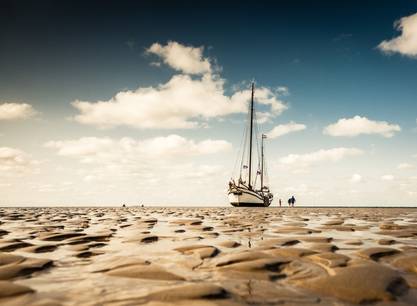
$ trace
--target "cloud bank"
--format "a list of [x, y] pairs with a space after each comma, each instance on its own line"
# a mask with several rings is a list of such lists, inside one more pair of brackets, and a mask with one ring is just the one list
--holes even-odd
[[348, 137], [354, 137], [363, 134], [378, 134], [384, 137], [389, 138], [394, 136], [395, 132], [401, 131], [400, 125], [395, 124], [391, 124], [387, 122], [383, 121], [377, 121], [369, 120], [367, 117], [356, 116], [352, 118], [345, 118], [339, 119], [335, 124], [331, 124], [324, 128], [323, 133], [332, 136], [339, 137], [343, 136]]
[[0, 104], [0, 121], [3, 120], [11, 120], [26, 119], [36, 115], [37, 112], [35, 111], [31, 105], [24, 103], [2, 103], [4, 104]]
[[355, 148], [350, 148], [338, 147], [340, 148], [326, 149], [322, 149], [314, 152], [303, 154], [291, 154], [284, 157], [279, 160], [279, 163], [283, 165], [293, 165], [301, 167], [309, 166], [317, 163], [324, 162], [336, 162], [341, 160], [347, 157], [353, 156], [357, 156], [363, 154], [362, 150]]
[[228, 152], [233, 147], [229, 142], [222, 140], [214, 140], [208, 139], [197, 142], [177, 135], [138, 140], [127, 137], [119, 139], [91, 137], [84, 137], [72, 140], [49, 141], [43, 145], [48, 148], [55, 149], [58, 155], [74, 159], [83, 164], [78, 173], [81, 179], [89, 183], [106, 180], [113, 183], [121, 180], [125, 181], [146, 182], [146, 184], [153, 184], [163, 181], [167, 182], [171, 180], [170, 184], [180, 179], [186, 179], [199, 178], [205, 180], [219, 174], [224, 170], [219, 165], [195, 163], [192, 159], [204, 155]]
[[382, 51], [389, 54], [392, 53], [399, 53], [406, 56], [413, 57], [417, 57], [417, 13], [412, 15], [402, 18], [394, 23], [394, 28], [403, 33], [399, 36], [390, 40], [385, 40], [380, 43], [377, 47]]
[[103, 159], [110, 160], [122, 160], [126, 157], [131, 156], [143, 157], [156, 159], [163, 158], [169, 158], [179, 156], [184, 157], [211, 154], [230, 151], [232, 147], [230, 143], [224, 140], [213, 140], [209, 139], [198, 142], [193, 141], [177, 135], [168, 135], [170, 136], [150, 138], [143, 140], [136, 140], [132, 138], [126, 137], [116, 140], [109, 138], [85, 137], [74, 140], [52, 141], [45, 143], [45, 147], [57, 149], [57, 153], [62, 156], [73, 157], [79, 158], [83, 162], [90, 163], [99, 161]]
[[[71, 103], [80, 113], [73, 118], [78, 122], [103, 128], [108, 128], [122, 125], [145, 129], [184, 129], [205, 126], [207, 120], [247, 112], [247, 103], [250, 98], [250, 90], [244, 90], [236, 91], [230, 95], [226, 95], [224, 87], [225, 81], [217, 74], [213, 74], [209, 59], [202, 57], [203, 49], [184, 46], [174, 42], [169, 42], [165, 47], [154, 43], [147, 51], [158, 55], [171, 67], [184, 73], [174, 75], [166, 83], [153, 87], [140, 87], [135, 90], [121, 91], [109, 100], [93, 102], [77, 100]], [[274, 117], [279, 115], [288, 107], [278, 98], [278, 94], [265, 87], [259, 87], [256, 91], [256, 98], [257, 102], [268, 106], [270, 115]], [[189, 74], [198, 74], [195, 77]]]

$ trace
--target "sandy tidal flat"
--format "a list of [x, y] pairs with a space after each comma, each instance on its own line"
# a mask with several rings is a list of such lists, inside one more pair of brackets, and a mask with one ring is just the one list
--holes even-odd
[[343, 208], [283, 208], [253, 209], [223, 208], [0, 208], [0, 305], [226, 305], [353, 305], [365, 303], [375, 305], [417, 305], [417, 209]]

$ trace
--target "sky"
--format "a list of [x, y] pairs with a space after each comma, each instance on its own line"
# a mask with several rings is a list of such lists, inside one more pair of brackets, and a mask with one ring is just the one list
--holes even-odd
[[267, 1], [245, 2], [139, 1], [7, 1], [0, 2], [0, 206], [75, 206], [137, 204], [171, 206], [228, 206], [226, 191], [228, 181], [231, 177], [241, 142], [252, 80], [256, 83], [255, 99], [260, 132], [267, 134], [266, 151], [270, 188], [275, 198], [273, 205], [294, 195], [299, 206], [416, 206], [417, 200], [417, 1]]

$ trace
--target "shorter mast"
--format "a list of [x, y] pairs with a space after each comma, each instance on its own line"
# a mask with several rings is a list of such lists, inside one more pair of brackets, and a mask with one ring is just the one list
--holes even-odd
[[265, 139], [268, 137], [264, 134], [262, 134], [261, 145], [261, 192], [263, 189], [264, 183], [263, 185], [264, 177], [264, 139]]

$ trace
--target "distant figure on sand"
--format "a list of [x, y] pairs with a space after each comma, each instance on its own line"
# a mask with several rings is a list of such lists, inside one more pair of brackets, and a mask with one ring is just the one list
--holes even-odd
[[282, 204], [282, 200], [280, 199], [279, 199], [279, 204], [280, 208]]
[[123, 203], [122, 207], [126, 207], [125, 203], [124, 205]]
[[294, 205], [296, 201], [294, 196], [292, 196], [292, 197], [288, 199], [288, 203], [289, 207], [294, 207]]

